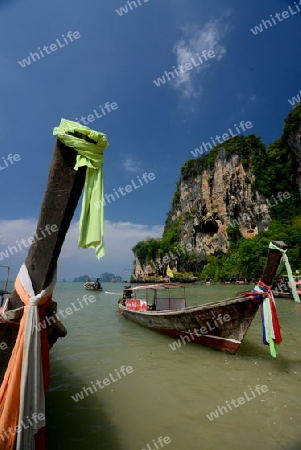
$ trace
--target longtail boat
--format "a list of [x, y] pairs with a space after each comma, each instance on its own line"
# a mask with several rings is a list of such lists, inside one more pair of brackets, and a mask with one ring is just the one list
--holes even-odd
[[[60, 125], [53, 130], [56, 140], [46, 190], [34, 239], [25, 261], [20, 270], [15, 282], [15, 288], [0, 307], [0, 342], [4, 343], [6, 348], [0, 352], [0, 381], [2, 382], [0, 390], [0, 450], [45, 449], [45, 393], [49, 389], [50, 373], [49, 350], [58, 339], [65, 336], [67, 331], [56, 315], [57, 304], [51, 299], [56, 280], [57, 263], [65, 238], [84, 186], [89, 188], [84, 190], [79, 242], [78, 246], [83, 248], [94, 247], [98, 258], [104, 254], [102, 237], [103, 223], [103, 209], [89, 207], [93, 196], [103, 196], [103, 183], [102, 179], [103, 151], [108, 143], [105, 135], [73, 122], [62, 119]], [[41, 230], [46, 229], [53, 231], [43, 239], [35, 238]], [[46, 318], [48, 323], [46, 328], [37, 326]], [[89, 228], [89, 223], [95, 226]], [[103, 203], [100, 198], [99, 205]]]
[[[285, 298], [294, 299], [294, 298], [290, 283], [287, 275], [284, 275], [281, 279], [277, 280], [273, 283], [272, 289], [274, 297], [277, 298]], [[295, 283], [296, 288], [296, 292], [301, 298], [301, 278], [296, 276], [292, 276], [294, 284]]]
[[95, 291], [101, 291], [104, 289], [99, 281], [99, 277], [98, 279], [97, 277], [96, 282], [92, 281], [90, 282], [86, 281], [84, 285], [84, 287], [86, 290]]
[[200, 344], [234, 355], [240, 347], [249, 327], [266, 295], [271, 295], [271, 285], [281, 259], [282, 253], [287, 247], [283, 242], [273, 241], [273, 245], [278, 249], [269, 248], [266, 265], [261, 279], [253, 292], [244, 293], [237, 297], [190, 307], [186, 306], [185, 288], [181, 285], [172, 283], [156, 284], [145, 286], [125, 287], [123, 297], [118, 300], [119, 313], [126, 318], [142, 326], [177, 339]]

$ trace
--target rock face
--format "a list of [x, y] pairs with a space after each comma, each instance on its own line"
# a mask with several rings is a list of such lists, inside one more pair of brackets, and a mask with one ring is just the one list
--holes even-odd
[[178, 187], [179, 193], [177, 203], [173, 205], [170, 215], [170, 225], [180, 219], [182, 223], [182, 229], [181, 236], [184, 243], [191, 244], [195, 253], [200, 255], [213, 254], [219, 250], [226, 252], [229, 246], [227, 228], [238, 226], [242, 235], [247, 238], [253, 238], [259, 231], [267, 230], [271, 220], [269, 213], [269, 201], [257, 192], [252, 192], [251, 185], [255, 178], [251, 168], [246, 168], [242, 156], [234, 154], [228, 158], [225, 148], [221, 147], [218, 151], [213, 167], [209, 166], [199, 173], [191, 167], [188, 173], [182, 170], [180, 183]]
[[164, 255], [164, 258], [157, 257], [155, 261], [151, 263], [142, 264], [136, 256], [136, 262], [134, 272], [134, 279], [139, 280], [147, 281], [153, 277], [157, 278], [157, 281], [161, 281], [164, 278], [167, 264], [169, 264], [172, 268], [173, 273], [178, 272], [177, 265], [178, 267], [178, 261], [181, 256], [181, 252], [175, 253], [170, 252], [169, 255]]
[[299, 188], [300, 196], [301, 194], [301, 123], [300, 126], [294, 131], [289, 134], [288, 140], [288, 144], [290, 148], [293, 152], [296, 158], [297, 164], [298, 164], [297, 171], [297, 181]]
[[159, 257], [154, 263], [148, 264], [150, 263], [142, 264], [137, 257], [136, 258], [136, 263], [134, 272], [134, 276], [136, 280], [141, 280], [146, 281], [151, 277], [158, 276], [158, 282], [161, 276], [162, 278], [164, 274], [164, 267], [163, 262], [162, 262]]

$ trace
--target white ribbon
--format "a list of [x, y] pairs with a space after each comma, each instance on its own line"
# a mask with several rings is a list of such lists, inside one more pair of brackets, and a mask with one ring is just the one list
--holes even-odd
[[[41, 344], [40, 333], [37, 326], [40, 320], [38, 309], [38, 305], [41, 299], [52, 293], [56, 282], [56, 273], [49, 286], [36, 296], [26, 267], [23, 263], [18, 275], [20, 281], [24, 289], [30, 297], [24, 333], [24, 344], [20, 388], [20, 404], [18, 425], [22, 429], [17, 433], [16, 450], [35, 450], [35, 435], [39, 429], [44, 427], [46, 423], [45, 414], [45, 399], [42, 362], [41, 355]], [[33, 414], [44, 414], [44, 420], [37, 420], [37, 424], [32, 418]], [[31, 421], [32, 425], [28, 422], [27, 418]]]

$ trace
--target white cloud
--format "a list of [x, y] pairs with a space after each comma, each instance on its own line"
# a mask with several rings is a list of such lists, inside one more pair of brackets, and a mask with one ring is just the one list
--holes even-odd
[[[121, 275], [123, 269], [131, 269], [134, 256], [131, 249], [138, 241], [144, 240], [148, 237], [161, 237], [163, 232], [163, 226], [159, 225], [155, 225], [150, 227], [146, 225], [128, 222], [115, 222], [105, 221], [104, 239], [106, 253], [104, 257], [98, 260], [93, 249], [78, 249], [77, 243], [78, 237], [79, 221], [72, 222], [67, 234], [58, 263], [58, 278], [66, 278], [72, 280], [76, 277], [82, 275], [87, 274], [91, 276], [98, 276], [104, 272], [111, 272], [117, 275]], [[9, 246], [18, 246], [17, 241], [20, 243], [22, 239], [26, 240], [34, 234], [36, 227], [37, 220], [33, 219], [19, 219], [17, 220], [4, 220], [0, 221], [0, 252], [6, 251]], [[3, 258], [0, 264], [10, 265], [12, 270], [11, 282], [14, 279], [21, 265], [26, 258], [28, 249], [22, 246], [22, 249], [12, 255], [10, 253], [8, 258]]]
[[[16, 240], [26, 239], [32, 236], [35, 231], [36, 219], [19, 219], [15, 220], [0, 220], [0, 245], [13, 245]], [[22, 235], [19, 234], [22, 229]]]
[[123, 166], [126, 171], [131, 172], [137, 172], [142, 170], [142, 165], [140, 161], [139, 161], [134, 157], [127, 157], [127, 159], [123, 162]]
[[175, 45], [173, 50], [177, 58], [177, 65], [183, 65], [188, 62], [191, 62], [191, 57], [197, 62], [197, 55], [202, 53], [204, 51], [214, 51], [215, 57], [206, 62], [204, 62], [191, 70], [179, 74], [179, 76], [175, 79], [173, 84], [174, 88], [180, 91], [184, 97], [189, 98], [198, 97], [202, 92], [203, 88], [200, 82], [200, 78], [211, 66], [213, 62], [219, 61], [226, 55], [226, 49], [220, 42], [228, 28], [218, 20], [211, 20], [201, 29], [191, 26], [184, 28], [185, 38], [178, 41]]

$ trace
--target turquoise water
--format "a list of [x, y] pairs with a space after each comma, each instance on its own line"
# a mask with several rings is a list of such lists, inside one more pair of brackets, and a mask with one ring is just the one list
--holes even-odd
[[[278, 314], [282, 328], [283, 341], [275, 360], [270, 356], [268, 347], [262, 345], [259, 313], [255, 318], [237, 355], [227, 355], [199, 345], [187, 344], [173, 351], [169, 346], [172, 339], [133, 324], [117, 314], [116, 304], [122, 289], [122, 284], [103, 283], [105, 292], [95, 293], [96, 301], [85, 306], [82, 300], [85, 294], [90, 295], [79, 283], [57, 283], [54, 299], [62, 310], [79, 304], [78, 298], [84, 306], [80, 311], [75, 311], [62, 321], [68, 330], [67, 337], [58, 341], [51, 352], [51, 388], [47, 396], [47, 448], [59, 450], [99, 449], [122, 450], [157, 450], [155, 444], [160, 436], [169, 437], [170, 443], [156, 446], [170, 450], [196, 450], [203, 449], [250, 450], [254, 448], [272, 450], [301, 449], [301, 402], [300, 395], [301, 367], [300, 344], [301, 305], [285, 299], [277, 299]], [[248, 286], [189, 285], [187, 289], [188, 306], [231, 297]], [[71, 398], [91, 385], [92, 391], [76, 402]], [[207, 416], [219, 406], [224, 414], [210, 421]], [[254, 388], [258, 386], [267, 386], [266, 392], [259, 395]], [[132, 373], [121, 374], [121, 366], [132, 367]], [[240, 397], [251, 398], [239, 406], [236, 400]], [[226, 406], [232, 399], [237, 406], [227, 410]], [[102, 388], [96, 384], [98, 379]]]

